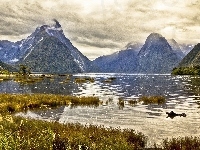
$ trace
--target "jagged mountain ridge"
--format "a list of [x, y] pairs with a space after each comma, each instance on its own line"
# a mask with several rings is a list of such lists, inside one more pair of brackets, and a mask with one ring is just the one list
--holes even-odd
[[184, 54], [185, 57], [192, 49], [193, 49], [195, 45], [191, 44], [179, 44], [179, 46]]
[[107, 56], [102, 56], [94, 60], [93, 63], [99, 67], [102, 72], [111, 72], [136, 73], [170, 73], [174, 66], [176, 66], [180, 61], [182, 56], [180, 56], [180, 49], [172, 49], [172, 46], [170, 46], [166, 39], [161, 35], [156, 33], [151, 33], [147, 38], [144, 45], [143, 46], [127, 47], [126, 50], [120, 51], [119, 53], [115, 53]]
[[173, 51], [171, 47], [165, 38], [161, 35], [156, 33], [153, 33], [149, 35], [146, 40], [145, 43], [138, 54], [139, 60], [139, 65], [137, 71], [139, 73], [170, 73], [173, 68], [180, 62], [181, 58], [179, 58], [177, 54]]
[[[80, 52], [77, 48], [73, 46], [69, 39], [66, 38], [64, 34], [61, 26], [57, 20], [53, 20], [55, 21], [55, 25], [52, 26], [46, 25], [36, 28], [35, 32], [34, 32], [29, 36], [27, 38], [15, 43], [10, 43], [11, 45], [14, 44], [16, 45], [16, 50], [12, 52], [13, 54], [11, 58], [6, 57], [3, 60], [0, 55], [0, 60], [2, 60], [10, 64], [17, 64], [21, 63], [26, 62], [26, 64], [30, 64], [31, 63], [27, 63], [27, 59], [33, 59], [31, 58], [30, 58], [29, 54], [35, 51], [35, 47], [42, 42], [43, 39], [51, 37], [56, 37], [53, 39], [58, 39], [64, 46], [67, 52], [68, 50], [73, 59], [70, 58], [71, 61], [74, 61], [73, 63], [67, 63], [69, 64], [73, 64], [74, 67], [78, 67], [78, 68], [67, 71], [67, 70], [64, 72], [71, 72], [72, 70], [80, 72], [92, 72], [92, 71], [97, 69], [97, 68], [93, 66], [90, 60]], [[2, 50], [1, 52], [5, 54], [11, 52], [9, 49], [6, 49], [4, 53]], [[32, 64], [33, 70], [34, 71], [39, 71], [41, 70], [35, 69]], [[40, 46], [40, 50], [42, 50], [41, 48], [45, 48], [45, 44], [44, 46]], [[70, 66], [67, 67], [62, 69], [72, 68]], [[33, 62], [34, 58], [33, 60], [30, 60], [30, 62]], [[77, 64], [78, 65], [74, 65], [74, 62]], [[59, 47], [57, 47], [57, 50], [59, 50]], [[51, 71], [55, 72], [55, 69]], [[63, 62], [61, 63], [65, 63], [64, 59]], [[45, 56], [41, 56], [39, 57], [43, 57]], [[46, 58], [43, 59], [46, 60]], [[59, 60], [60, 59], [56, 60], [59, 61]], [[56, 67], [59, 68], [59, 67], [60, 66]]]
[[[37, 72], [45, 72], [50, 73], [48, 72], [55, 73], [73, 73], [82, 72], [81, 68], [79, 66], [74, 60], [73, 56], [71, 54], [70, 50], [68, 50], [66, 46], [56, 38], [52, 36], [47, 36], [43, 38], [42, 38], [39, 43], [36, 44], [26, 56], [19, 61], [19, 63], [22, 63], [30, 67], [32, 71]], [[43, 56], [45, 57], [40, 57]]]
[[[177, 61], [180, 61], [184, 54], [182, 53], [180, 48], [178, 44], [175, 40], [171, 40], [171, 44], [166, 44], [166, 39], [160, 35], [154, 33], [150, 35], [148, 39], [149, 43], [143, 45], [143, 50], [141, 49], [142, 45], [133, 44], [135, 45], [129, 43], [126, 47], [126, 49], [110, 55], [108, 56], [102, 56], [93, 61], [93, 63], [76, 48], [72, 44], [69, 39], [66, 38], [63, 32], [62, 28], [60, 24], [57, 20], [53, 20], [56, 22], [53, 26], [45, 25], [39, 27], [29, 36], [27, 38], [17, 42], [16, 43], [7, 41], [0, 41], [0, 60], [9, 64], [14, 64], [25, 63], [30, 65], [29, 61], [33, 63], [34, 59], [30, 57], [32, 56], [36, 57], [36, 55], [29, 55], [36, 50], [36, 45], [40, 45], [38, 48], [41, 50], [45, 49], [45, 45], [41, 45], [41, 43], [46, 43], [42, 40], [50, 37], [54, 37], [60, 41], [63, 44], [61, 50], [64, 46], [67, 52], [69, 50], [73, 59], [70, 58], [71, 61], [75, 61], [76, 65], [74, 63], [68, 63], [79, 68], [69, 70], [70, 73], [75, 71], [82, 72], [97, 72], [98, 68], [94, 66], [97, 66], [100, 68], [100, 72], [111, 72], [134, 73], [168, 73], [171, 68], [167, 66], [173, 66], [178, 62], [174, 62], [175, 59], [171, 60], [166, 60], [165, 57], [169, 57], [165, 54], [171, 55], [174, 59], [175, 57], [174, 52], [178, 56]], [[33, 71], [41, 71], [43, 70], [34, 69], [33, 64], [32, 66]], [[153, 51], [157, 49], [166, 50], [164, 51]], [[165, 43], [163, 49], [162, 47], [160, 43]], [[161, 63], [154, 63], [157, 59]], [[48, 60], [45, 66], [50, 63]], [[67, 68], [72, 68], [69, 66], [64, 66]], [[165, 59], [159, 59], [163, 57]], [[35, 64], [39, 64], [37, 61]], [[47, 69], [42, 69], [46, 70], [52, 71]], [[54, 43], [59, 43], [55, 41]], [[45, 57], [44, 60], [47, 61]], [[63, 65], [59, 66], [63, 67]], [[54, 68], [53, 72], [55, 72]], [[51, 48], [48, 49], [52, 50]], [[43, 62], [39, 63], [42, 64]]]

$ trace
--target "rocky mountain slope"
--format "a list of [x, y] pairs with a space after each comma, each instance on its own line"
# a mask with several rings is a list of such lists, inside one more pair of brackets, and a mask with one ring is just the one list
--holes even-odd
[[141, 45], [137, 44], [134, 45], [130, 45], [124, 50], [117, 52], [114, 53], [110, 55], [104, 56], [99, 57], [93, 61], [94, 65], [98, 66], [100, 70], [100, 72], [104, 72], [111, 73], [113, 72], [118, 73], [131, 73], [135, 72], [138, 65], [138, 60], [137, 56], [139, 49], [140, 51]]
[[200, 66], [200, 43], [195, 46], [194, 47], [182, 60], [179, 64], [178, 67], [189, 67], [196, 66]]
[[170, 45], [169, 44], [167, 40], [159, 34], [155, 33], [151, 33], [147, 38], [144, 45], [143, 46], [139, 45], [132, 45], [128, 47], [124, 50], [107, 56], [102, 56], [94, 60], [93, 63], [99, 67], [102, 72], [113, 72], [134, 73], [170, 73], [174, 66], [176, 66], [184, 55], [175, 40], [172, 40], [172, 46]]
[[[51, 26], [49, 25], [44, 25], [38, 28], [29, 36], [27, 38], [17, 42], [4, 41], [0, 41], [0, 60], [6, 63], [14, 65], [23, 64], [27, 65], [34, 72], [68, 73], [89, 72], [98, 72], [131, 73], [170, 73], [173, 68], [178, 64], [191, 47], [190, 45], [184, 46], [180, 45], [173, 39], [168, 41], [163, 37], [159, 34], [155, 33], [150, 34], [147, 38], [143, 46], [140, 44], [128, 44], [125, 49], [106, 56], [102, 56], [96, 59], [92, 62], [85, 56], [75, 47], [73, 45], [68, 38], [66, 38], [63, 32], [62, 28], [60, 24], [56, 19], [55, 24]], [[184, 54], [182, 49], [185, 48]]]
[[170, 73], [173, 68], [180, 62], [181, 58], [179, 58], [177, 54], [173, 51], [171, 47], [165, 38], [159, 34], [155, 33], [153, 33], [149, 35], [146, 40], [145, 43], [138, 54], [139, 64], [137, 71], [139, 73]]
[[[97, 69], [92, 64], [90, 60], [80, 52], [77, 48], [73, 46], [69, 39], [66, 38], [64, 34], [61, 26], [57, 20], [54, 20], [55, 24], [52, 26], [46, 25], [36, 28], [35, 32], [34, 32], [29, 36], [27, 38], [15, 43], [10, 42], [6, 48], [0, 50], [0, 52], [4, 57], [2, 59], [0, 55], [0, 60], [12, 64], [25, 64], [29, 66], [33, 72], [40, 72], [69, 73], [88, 72], [92, 72]], [[16, 49], [12, 50], [12, 49], [8, 47], [14, 47], [14, 45]], [[6, 56], [11, 56], [7, 58]]]
[[179, 46], [184, 54], [185, 57], [194, 47], [194, 45], [192, 44], [179, 44]]
[[15, 62], [17, 60], [14, 58], [19, 58], [19, 44], [21, 42], [16, 42], [16, 43], [5, 40], [1, 40], [3, 41], [0, 41], [0, 60], [6, 63], [9, 63], [10, 64]]
[[171, 40], [167, 40], [173, 51], [177, 54], [180, 59], [182, 59], [185, 55], [181, 49], [179, 45], [174, 39], [169, 39]]

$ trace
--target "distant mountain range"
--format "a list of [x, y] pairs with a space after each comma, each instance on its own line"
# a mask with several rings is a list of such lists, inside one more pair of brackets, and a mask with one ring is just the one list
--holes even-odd
[[189, 51], [192, 46], [188, 45], [180, 45], [173, 39], [167, 41], [162, 35], [155, 33], [150, 34], [145, 41], [144, 45], [140, 44], [134, 44], [130, 43], [124, 48], [126, 49], [114, 53], [110, 55], [98, 57], [92, 62], [85, 56], [75, 47], [73, 45], [68, 38], [66, 38], [63, 32], [62, 28], [60, 24], [56, 19], [55, 24], [51, 26], [49, 25], [44, 25], [38, 28], [29, 36], [27, 38], [17, 42], [12, 42], [4, 40], [0, 42], [0, 59], [2, 63], [6, 63], [10, 65], [17, 66], [21, 64], [28, 66], [31, 70], [33, 72], [60, 73], [71, 73], [94, 72], [123, 73], [170, 73], [172, 69], [176, 66]]
[[100, 72], [115, 73], [132, 73], [137, 71], [138, 61], [138, 56], [137, 58], [138, 53], [142, 46], [143, 45], [137, 44], [133, 44], [135, 45], [130, 45], [125, 48], [127, 49], [117, 52], [116, 52], [110, 55], [104, 56], [99, 57], [93, 61], [93, 63], [94, 65], [99, 67], [100, 71]]
[[178, 44], [174, 39], [170, 40], [167, 41], [162, 35], [155, 33], [151, 33], [147, 38], [144, 45], [142, 46], [138, 44], [129, 46], [124, 50], [106, 56], [102, 56], [94, 60], [93, 63], [100, 68], [100, 72], [114, 72], [133, 73], [170, 73], [173, 68], [178, 64], [185, 55], [182, 51]]

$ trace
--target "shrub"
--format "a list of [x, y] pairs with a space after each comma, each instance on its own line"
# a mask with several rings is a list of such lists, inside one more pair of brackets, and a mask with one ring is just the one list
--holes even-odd
[[162, 148], [165, 150], [173, 150], [171, 149], [176, 150], [199, 150], [200, 146], [200, 137], [177, 137], [179, 138], [165, 139], [163, 140], [162, 144]]
[[139, 98], [139, 102], [144, 102], [142, 103], [146, 105], [149, 104], [153, 104], [151, 103], [156, 104], [161, 104], [165, 102], [165, 97], [161, 96], [152, 96], [146, 97], [148, 96], [143, 96]]

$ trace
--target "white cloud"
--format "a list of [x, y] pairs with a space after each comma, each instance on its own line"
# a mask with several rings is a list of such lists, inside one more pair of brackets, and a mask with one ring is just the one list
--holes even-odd
[[200, 41], [199, 34], [200, 30], [199, 26], [200, 18], [200, 2], [197, 0], [149, 0], [140, 1], [136, 0], [86, 0], [88, 1], [76, 0], [17, 0], [13, 1], [9, 0], [5, 0], [0, 3], [0, 12], [1, 16], [0, 20], [1, 24], [0, 29], [0, 39], [17, 40], [25, 38], [33, 32], [37, 26], [44, 24], [51, 24], [53, 18], [56, 18], [62, 26], [66, 36], [77, 46], [77, 48], [90, 58], [96, 57], [102, 54], [107, 54], [119, 50], [131, 41], [144, 43], [145, 39], [150, 33], [155, 32], [162, 34], [165, 38], [173, 38], [178, 42], [196, 43]]

